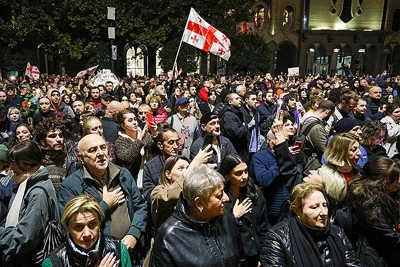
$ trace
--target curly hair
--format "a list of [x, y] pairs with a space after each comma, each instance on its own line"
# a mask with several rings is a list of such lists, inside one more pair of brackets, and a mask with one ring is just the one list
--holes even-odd
[[386, 189], [387, 185], [392, 183], [400, 177], [400, 161], [384, 157], [379, 156], [367, 162], [363, 168], [363, 176], [350, 181], [348, 188], [348, 195], [345, 202], [351, 207], [356, 222], [366, 222], [370, 224], [377, 222], [382, 218], [395, 218], [397, 213], [399, 212], [399, 193], [390, 194]]
[[46, 140], [47, 134], [49, 132], [53, 130], [59, 130], [63, 133], [65, 134], [66, 132], [65, 122], [62, 120], [58, 120], [51, 118], [47, 118], [39, 122], [35, 129], [35, 134], [36, 140], [39, 144], [42, 140]]

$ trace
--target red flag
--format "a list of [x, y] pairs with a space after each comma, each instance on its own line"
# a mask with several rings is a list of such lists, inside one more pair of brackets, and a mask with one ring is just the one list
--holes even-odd
[[220, 57], [226, 60], [229, 60], [231, 53], [231, 44], [229, 38], [219, 31], [212, 26], [199, 16], [197, 12], [192, 8], [191, 9], [182, 40], [187, 43], [198, 48], [211, 53]]
[[85, 70], [80, 71], [76, 76], [76, 78], [80, 79], [81, 78], [85, 76], [87, 74], [91, 75], [92, 74], [94, 73], [98, 66], [99, 65], [92, 67], [91, 67]]
[[33, 80], [39, 80], [40, 78], [40, 73], [39, 69], [35, 66], [31, 65], [28, 61], [27, 65], [25, 75], [29, 77]]

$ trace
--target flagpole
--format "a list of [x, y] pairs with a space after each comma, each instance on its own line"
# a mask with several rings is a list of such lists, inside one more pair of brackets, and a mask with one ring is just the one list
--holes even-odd
[[186, 23], [185, 26], [180, 42], [176, 56], [174, 61], [173, 68], [173, 72], [174, 70], [175, 64], [177, 67], [177, 60], [181, 47], [185, 31], [187, 27], [189, 20], [190, 12]]

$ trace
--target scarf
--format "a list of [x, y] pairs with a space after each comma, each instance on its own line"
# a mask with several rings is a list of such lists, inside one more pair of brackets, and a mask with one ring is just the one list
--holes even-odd
[[101, 253], [104, 246], [104, 241], [102, 237], [100, 232], [97, 240], [94, 244], [91, 249], [85, 249], [81, 248], [75, 244], [69, 235], [66, 244], [66, 248], [68, 256], [69, 264], [71, 266], [96, 266], [97, 262], [101, 260]]
[[311, 266], [315, 267], [320, 266], [325, 266], [325, 262], [321, 259], [321, 253], [318, 248], [316, 243], [319, 241], [325, 241], [328, 245], [329, 254], [334, 267], [340, 267], [345, 266], [345, 254], [344, 252], [346, 249], [340, 237], [333, 231], [331, 231], [331, 227], [329, 219], [325, 228], [314, 228], [306, 225], [295, 216], [292, 215], [289, 220], [290, 240], [293, 250], [294, 258], [297, 266]]

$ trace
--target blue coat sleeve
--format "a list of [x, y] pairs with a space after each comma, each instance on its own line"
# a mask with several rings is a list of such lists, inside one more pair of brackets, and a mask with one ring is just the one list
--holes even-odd
[[252, 161], [253, 168], [255, 176], [256, 181], [262, 186], [268, 186], [274, 182], [279, 176], [280, 172], [275, 158], [274, 158], [272, 153], [267, 150], [262, 150], [254, 155]]

